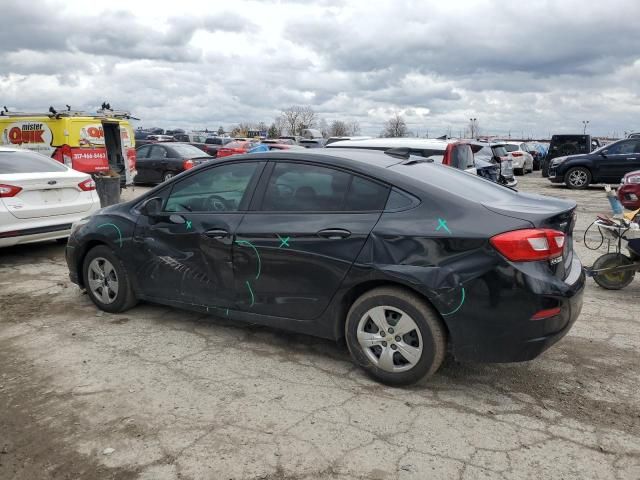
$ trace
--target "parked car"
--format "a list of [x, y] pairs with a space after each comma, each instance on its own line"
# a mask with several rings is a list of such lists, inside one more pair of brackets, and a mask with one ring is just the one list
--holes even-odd
[[174, 142], [172, 143], [157, 143], [143, 146], [138, 148], [137, 153], [137, 174], [135, 178], [135, 183], [158, 183], [167, 181], [176, 175], [197, 165], [202, 162], [211, 160], [213, 158], [194, 146], [184, 143]]
[[259, 142], [248, 140], [235, 140], [225, 145], [218, 149], [217, 156], [216, 158], [221, 158], [233, 155], [248, 153], [248, 151], [257, 146]]
[[299, 141], [299, 145], [305, 148], [322, 148], [324, 147], [326, 142], [325, 139], [321, 138], [315, 138], [311, 139], [302, 139]]
[[474, 154], [475, 161], [482, 160], [499, 165], [499, 172], [498, 183], [514, 189], [518, 183], [514, 176], [512, 164], [512, 160], [505, 148], [505, 143], [496, 143], [476, 141], [471, 141], [470, 145]]
[[175, 141], [187, 143], [195, 143], [204, 144], [207, 138], [205, 134], [183, 133], [174, 133], [173, 137]]
[[95, 183], [89, 174], [76, 171], [50, 157], [25, 149], [0, 147], [0, 247], [50, 240], [63, 239], [69, 236], [72, 224], [100, 208], [100, 202], [95, 189]]
[[[414, 138], [373, 138], [366, 140], [350, 140], [334, 142], [326, 146], [327, 149], [342, 148], [387, 151], [393, 149], [406, 149], [409, 154], [431, 159], [436, 162], [466, 171], [474, 175], [478, 174], [472, 151], [467, 141]], [[497, 179], [497, 168], [491, 167], [494, 171]], [[489, 168], [485, 164], [484, 168]]]
[[557, 157], [565, 157], [571, 155], [586, 154], [591, 152], [601, 146], [599, 140], [588, 135], [584, 134], [561, 134], [552, 136], [547, 155], [542, 163], [542, 176], [547, 178], [549, 166], [552, 160]]
[[571, 189], [583, 189], [594, 183], [619, 183], [627, 173], [640, 169], [640, 138], [637, 139], [625, 139], [612, 143], [592, 152], [586, 154], [557, 157], [552, 160], [549, 169], [549, 180], [554, 183], [564, 183]]
[[267, 143], [263, 141], [262, 143], [268, 146], [269, 150], [303, 150], [306, 148], [305, 147], [297, 145], [288, 144], [274, 143]]
[[207, 137], [204, 141], [204, 145], [202, 150], [213, 157], [217, 157], [218, 150], [222, 147], [233, 141], [230, 137]]
[[333, 136], [335, 137], [330, 137], [326, 140], [325, 145], [325, 146], [338, 141], [347, 140], [368, 140], [372, 138], [374, 138], [370, 136]]
[[640, 132], [636, 133], [630, 133], [627, 138], [640, 138]]
[[531, 142], [526, 142], [528, 153], [532, 156], [533, 162], [533, 171], [537, 171], [541, 169], [541, 165], [543, 154], [539, 144]]
[[527, 173], [532, 172], [534, 167], [532, 155], [528, 151], [529, 147], [526, 143], [514, 142], [505, 142], [505, 148], [512, 160], [512, 166], [515, 175], [523, 175]]
[[619, 200], [625, 208], [632, 210], [640, 209], [640, 170], [636, 170], [628, 173], [623, 177], [617, 192]]
[[585, 277], [572, 243], [576, 204], [572, 201], [521, 193], [415, 156], [403, 158], [375, 151], [348, 149], [318, 150], [240, 155], [201, 165], [131, 201], [103, 209], [99, 213], [76, 224], [65, 253], [72, 281], [83, 287], [97, 307], [108, 312], [123, 312], [143, 300], [333, 339], [345, 338], [354, 362], [381, 382], [398, 385], [411, 383], [438, 370], [448, 348], [461, 361], [515, 362], [533, 359], [567, 333], [580, 313]]

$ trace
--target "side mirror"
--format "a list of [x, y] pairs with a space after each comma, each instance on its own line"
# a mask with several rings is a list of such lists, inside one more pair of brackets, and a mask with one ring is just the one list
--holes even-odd
[[163, 199], [159, 197], [154, 197], [145, 201], [142, 205], [140, 209], [141, 213], [151, 218], [155, 218], [160, 214], [162, 209]]
[[601, 156], [606, 158], [607, 156], [608, 149], [607, 151], [606, 149], [600, 152], [600, 154]]

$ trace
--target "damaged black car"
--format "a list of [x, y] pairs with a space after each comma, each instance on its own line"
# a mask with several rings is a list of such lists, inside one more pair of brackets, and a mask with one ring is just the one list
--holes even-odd
[[572, 244], [576, 206], [574, 202], [518, 192], [426, 159], [396, 152], [336, 149], [297, 152], [270, 152], [236, 156], [190, 169], [133, 201], [106, 208], [75, 224], [66, 251], [71, 280], [84, 288], [97, 307], [108, 312], [123, 312], [143, 300], [337, 340], [344, 337], [354, 361], [380, 382], [395, 385], [410, 384], [437, 371], [447, 351], [463, 362], [513, 362], [531, 360], [565, 335], [580, 313], [585, 278]]

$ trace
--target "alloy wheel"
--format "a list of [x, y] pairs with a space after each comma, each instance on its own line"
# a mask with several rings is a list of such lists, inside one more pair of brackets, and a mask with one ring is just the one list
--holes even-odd
[[416, 365], [422, 357], [423, 347], [422, 337], [417, 324], [408, 314], [397, 308], [389, 306], [377, 306], [367, 311], [360, 320], [357, 329], [357, 337], [359, 345], [372, 363], [382, 370], [393, 373], [407, 371]]
[[577, 187], [581, 187], [585, 185], [588, 181], [588, 177], [587, 173], [583, 170], [573, 170], [569, 175], [569, 182], [572, 186]]
[[95, 297], [105, 304], [109, 304], [115, 301], [117, 297], [119, 285], [117, 273], [111, 262], [101, 257], [97, 257], [90, 262], [88, 270], [88, 279], [89, 287]]

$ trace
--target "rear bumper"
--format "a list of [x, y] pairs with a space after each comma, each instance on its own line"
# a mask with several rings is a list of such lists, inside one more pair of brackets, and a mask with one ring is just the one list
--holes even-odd
[[70, 223], [64, 223], [66, 224], [51, 225], [40, 227], [9, 231], [0, 232], [0, 247], [14, 246], [14, 245], [54, 240], [68, 237], [70, 233], [72, 224]]
[[[581, 313], [585, 278], [581, 263], [574, 253], [570, 271], [565, 281], [557, 279], [548, 281], [537, 275], [535, 266], [529, 266], [532, 275], [524, 277], [521, 271], [513, 271], [508, 277], [503, 277], [499, 274], [484, 279], [474, 287], [478, 294], [470, 290], [468, 301], [474, 303], [474, 307], [466, 317], [457, 320], [458, 324], [448, 323], [452, 338], [453, 352], [456, 358], [463, 361], [501, 363], [518, 362], [532, 360], [566, 335]], [[534, 313], [554, 307], [560, 308], [559, 314], [540, 320], [532, 320]], [[486, 298], [489, 289], [489, 305], [482, 305], [481, 293]], [[501, 287], [491, 287], [488, 282], [504, 285]], [[492, 292], [492, 288], [503, 289]]]

